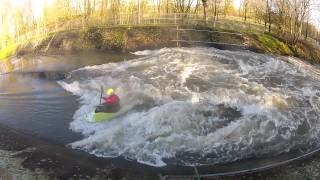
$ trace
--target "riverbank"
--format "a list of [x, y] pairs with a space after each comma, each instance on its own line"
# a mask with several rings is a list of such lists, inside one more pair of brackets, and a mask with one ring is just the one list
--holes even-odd
[[32, 135], [23, 134], [14, 130], [1, 126], [0, 127], [0, 178], [11, 179], [24, 179], [23, 177], [31, 179], [102, 179], [110, 179], [114, 180], [123, 179], [137, 179], [141, 180], [146, 179], [158, 179], [158, 175], [151, 171], [146, 172], [142, 172], [139, 169], [141, 165], [136, 168], [129, 164], [122, 164], [122, 166], [117, 165], [125, 161], [120, 158], [110, 161], [107, 159], [103, 159], [75, 150], [70, 149], [60, 145], [48, 142], [32, 136]]
[[178, 43], [182, 46], [211, 46], [222, 49], [245, 49], [260, 53], [264, 53], [279, 56], [292, 56], [307, 60], [312, 63], [320, 63], [320, 45], [306, 40], [300, 40], [297, 44], [293, 46], [289, 44], [283, 39], [276, 37], [272, 34], [258, 32], [238, 31], [222, 29], [217, 30], [230, 33], [216, 33], [217, 29], [205, 26], [193, 26], [189, 25], [178, 27], [181, 29], [191, 29], [208, 30], [206, 31], [179, 31], [178, 35], [175, 26], [123, 26], [103, 28], [97, 28], [93, 27], [85, 29], [62, 31], [50, 34], [46, 37], [32, 41], [23, 45], [11, 45], [0, 51], [0, 59], [4, 59], [9, 56], [16, 55], [20, 55], [37, 52], [46, 52], [50, 50], [68, 51], [87, 50], [97, 49], [102, 51], [111, 50], [126, 52], [131, 52], [139, 50], [152, 49], [167, 47], [174, 47], [178, 44], [173, 40], [200, 41], [212, 43]]

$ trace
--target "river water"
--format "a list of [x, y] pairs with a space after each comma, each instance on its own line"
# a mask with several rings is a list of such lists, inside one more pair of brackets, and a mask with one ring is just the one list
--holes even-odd
[[[36, 78], [35, 82], [22, 79], [27, 78], [25, 73], [10, 73], [9, 77], [19, 76], [14, 84], [10, 79], [10, 86], [1, 87], [1, 115], [0, 122], [16, 128], [20, 122], [25, 123], [21, 129], [27, 129], [26, 123], [39, 124], [38, 128], [30, 127], [30, 132], [46, 127], [40, 135], [64, 143], [69, 147], [82, 150], [100, 157], [123, 157], [153, 166], [180, 165], [208, 165], [231, 162], [242, 159], [272, 156], [298, 149], [311, 149], [318, 146], [320, 125], [320, 72], [317, 68], [292, 57], [275, 57], [244, 51], [225, 51], [212, 48], [165, 48], [159, 50], [134, 52], [134, 54], [141, 57], [128, 61], [105, 63], [112, 59], [125, 59], [129, 55], [109, 56], [94, 56], [98, 61], [92, 61], [89, 56], [74, 55], [67, 57], [63, 55], [55, 56], [55, 59], [63, 60], [70, 59], [70, 64], [78, 63], [74, 58], [87, 59], [86, 63], [64, 69], [65, 65], [53, 68], [54, 72], [61, 71], [69, 73], [54, 73], [53, 78]], [[100, 83], [107, 87], [113, 87], [121, 99], [121, 107], [129, 111], [125, 114], [110, 121], [97, 124], [88, 122], [96, 105], [99, 104], [99, 87]], [[27, 106], [31, 101], [27, 98], [20, 98], [30, 84], [32, 90], [33, 104], [40, 104], [36, 97], [46, 98], [40, 109], [37, 105]], [[13, 101], [12, 95], [22, 101], [18, 109], [10, 106]], [[13, 86], [23, 87], [22, 95], [16, 92]], [[51, 95], [35, 93], [40, 87]], [[8, 79], [8, 75], [4, 75], [1, 81]], [[47, 74], [39, 76], [53, 77]], [[5, 100], [9, 97], [9, 104]], [[29, 71], [28, 76], [33, 75]]]
[[[80, 106], [74, 115], [74, 120], [70, 125], [72, 130], [83, 134], [87, 138], [71, 143], [71, 147], [81, 149], [98, 156], [107, 157], [121, 156], [154, 166], [163, 166], [169, 163], [176, 163], [184, 165], [200, 165], [231, 162], [240, 159], [280, 153], [288, 151], [295, 148], [311, 146], [318, 142], [319, 133], [320, 99], [320, 88], [319, 70], [296, 59], [290, 58], [274, 58], [269, 56], [247, 52], [237, 52], [225, 51], [209, 48], [181, 48], [136, 52], [135, 55], [144, 55], [144, 57], [129, 61], [82, 68], [72, 72], [66, 80], [58, 82], [67, 90], [80, 97]], [[121, 98], [122, 108], [133, 109], [128, 113], [112, 121], [99, 124], [93, 124], [85, 121], [99, 102], [99, 87], [101, 83], [108, 87], [113, 87]]]
[[69, 53], [50, 52], [50, 54], [27, 55], [22, 57], [16, 57], [8, 61], [0, 63], [0, 122], [1, 124], [15, 129], [24, 133], [40, 137], [55, 143], [66, 144], [81, 138], [80, 134], [74, 132], [69, 129], [69, 124], [72, 120], [73, 114], [78, 108], [78, 104], [77, 97], [66, 91], [56, 82], [65, 78], [70, 71], [90, 65], [104, 64], [111, 61], [115, 62], [127, 59], [132, 59], [135, 55], [112, 52], [103, 53], [96, 51], [82, 51], [84, 52]]

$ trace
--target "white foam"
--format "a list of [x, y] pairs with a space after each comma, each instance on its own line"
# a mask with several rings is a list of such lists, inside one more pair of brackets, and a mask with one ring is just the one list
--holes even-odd
[[132, 52], [132, 54], [140, 56], [146, 56], [155, 55], [161, 53], [162, 51], [166, 51], [170, 49], [163, 48], [165, 49], [155, 50], [147, 50]]
[[[154, 166], [165, 166], [168, 158], [185, 165], [210, 164], [233, 161], [238, 159], [267, 154], [277, 154], [312, 140], [311, 135], [297, 136], [298, 131], [306, 120], [310, 127], [318, 127], [319, 111], [319, 92], [320, 82], [311, 77], [306, 70], [302, 72], [297, 66], [268, 56], [247, 52], [241, 52], [223, 51], [211, 48], [165, 48], [160, 50], [136, 52], [135, 54], [146, 56], [129, 62], [114, 63], [82, 68], [71, 73], [67, 80], [59, 82], [62, 87], [78, 96], [81, 105], [74, 115], [74, 119], [70, 126], [71, 130], [80, 132], [84, 135], [85, 139], [69, 144], [74, 148], [81, 149], [100, 157], [111, 157], [122, 156], [146, 164]], [[111, 121], [95, 124], [85, 120], [92, 118], [94, 108], [99, 102], [99, 87], [101, 83], [106, 87], [114, 87], [121, 100], [122, 109], [129, 109], [128, 113]], [[312, 138], [316, 137], [317, 129], [309, 129], [307, 133], [312, 132]], [[305, 113], [313, 113], [311, 117], [306, 117]]]

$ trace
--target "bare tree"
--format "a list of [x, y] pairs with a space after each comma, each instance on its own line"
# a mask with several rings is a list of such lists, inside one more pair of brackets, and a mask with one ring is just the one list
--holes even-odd
[[271, 8], [272, 0], [266, 0], [266, 12], [264, 18], [265, 29], [267, 29], [267, 24], [269, 24], [268, 27], [268, 31], [270, 34], [271, 30], [271, 23], [272, 25], [271, 19], [271, 15], [272, 13]]
[[206, 13], [207, 1], [209, 0], [202, 0], [203, 7], [204, 19], [206, 23], [207, 21], [207, 11]]
[[138, 15], [137, 13], [138, 19], [138, 24], [142, 23], [141, 22], [141, 5], [140, 7], [141, 3], [140, 5], [140, 0], [138, 0]]
[[175, 1], [176, 3], [176, 12], [183, 13], [189, 13], [191, 9], [191, 6], [193, 2], [193, 0], [177, 0]]
[[214, 24], [218, 18], [218, 7], [220, 4], [220, 0], [212, 0], [212, 5], [214, 20]]
[[232, 2], [234, 1], [230, 0], [224, 0], [224, 16], [226, 17], [228, 14], [231, 7], [232, 9]]
[[244, 0], [243, 3], [243, 8], [244, 14], [243, 16], [245, 23], [247, 19], [247, 15], [249, 6], [249, 0]]
[[293, 0], [292, 4], [293, 8], [292, 14], [293, 16], [294, 17], [290, 20], [294, 22], [290, 23], [292, 24], [292, 30], [291, 35], [292, 41], [291, 39], [292, 44], [296, 44], [300, 37], [302, 33], [302, 30], [303, 24], [307, 17], [308, 11], [309, 13], [310, 4], [310, 0]]

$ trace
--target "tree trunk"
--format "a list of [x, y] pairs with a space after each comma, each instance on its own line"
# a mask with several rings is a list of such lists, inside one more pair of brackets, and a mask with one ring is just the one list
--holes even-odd
[[88, 0], [87, 3], [87, 16], [90, 16], [91, 14], [91, 0]]
[[101, 0], [101, 7], [100, 12], [100, 16], [103, 17], [104, 13], [105, 0]]
[[93, 0], [93, 6], [91, 10], [91, 14], [93, 14], [95, 11], [96, 4], [96, 0]]
[[160, 17], [161, 11], [161, 0], [157, 0], [159, 1], [158, 4], [158, 13]]
[[245, 1], [244, 12], [244, 22], [246, 22], [247, 18], [247, 3], [246, 5], [247, 1], [248, 0]]
[[307, 40], [308, 36], [309, 20], [309, 17], [307, 20], [306, 27], [305, 36], [305, 40]]
[[204, 20], [206, 24], [207, 22], [207, 14], [206, 10], [207, 4], [207, 0], [202, 0], [202, 2], [204, 10], [203, 9], [204, 16]]
[[87, 0], [84, 0], [84, 14], [86, 18], [87, 14], [87, 12], [86, 14], [87, 10]]
[[270, 33], [271, 31], [271, 13], [269, 12], [268, 20], [269, 22], [268, 32]]
[[138, 24], [140, 24], [141, 18], [140, 20], [141, 14], [140, 1], [141, 0], [138, 0], [138, 15], [137, 13], [138, 19]]
[[207, 22], [207, 0], [202, 0], [203, 10], [203, 17], [206, 24]]
[[207, 21], [207, 17], [206, 6], [204, 6], [204, 19], [206, 23]]
[[245, 23], [247, 19], [248, 3], [248, 0], [244, 0], [243, 7], [244, 12], [243, 13], [243, 19]]
[[198, 15], [198, 10], [200, 5], [199, 0], [197, 0], [197, 3], [195, 7], [194, 14]]
[[214, 21], [218, 20], [217, 19], [217, 0], [214, 0]]
[[[271, 11], [269, 3], [269, 0], [267, 0], [268, 6], [268, 21], [269, 25], [268, 30], [269, 34], [271, 31]], [[270, 1], [271, 1], [272, 0], [270, 0]]]
[[266, 3], [266, 10], [264, 18], [265, 22], [264, 21], [265, 27], [265, 31], [267, 28], [267, 17], [269, 13], [269, 0], [267, 0]]

